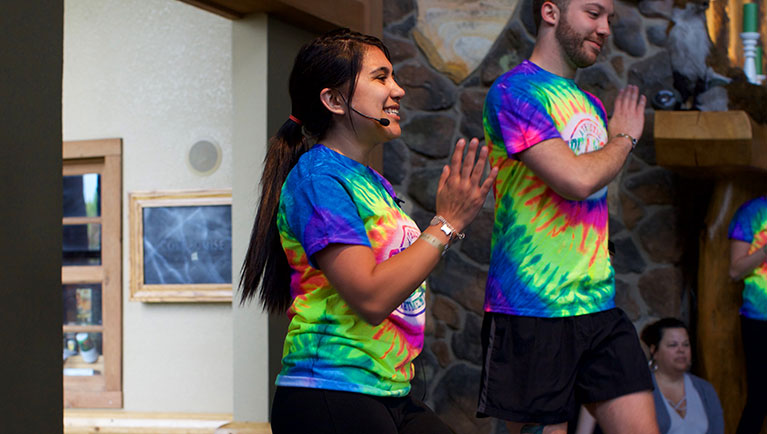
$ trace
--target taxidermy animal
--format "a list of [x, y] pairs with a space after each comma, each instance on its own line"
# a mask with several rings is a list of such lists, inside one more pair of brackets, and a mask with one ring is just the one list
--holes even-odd
[[666, 47], [669, 52], [673, 75], [674, 87], [680, 94], [683, 108], [695, 108], [697, 96], [709, 89], [712, 85], [728, 83], [729, 79], [716, 73], [706, 64], [713, 45], [707, 31], [705, 12], [709, 5], [709, 0], [674, 0], [667, 35]]

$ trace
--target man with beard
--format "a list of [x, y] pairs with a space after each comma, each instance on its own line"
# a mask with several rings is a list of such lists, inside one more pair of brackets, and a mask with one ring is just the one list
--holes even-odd
[[656, 433], [651, 377], [633, 325], [614, 303], [615, 283], [608, 252], [607, 184], [615, 178], [643, 131], [645, 99], [634, 85], [619, 91], [610, 123], [600, 100], [577, 87], [573, 79], [578, 68], [593, 65], [609, 35], [614, 0], [532, 0], [538, 33], [532, 57], [497, 79], [486, 97], [483, 122], [492, 166], [500, 169], [495, 185], [495, 219], [482, 334], [484, 360], [477, 415], [504, 419], [511, 433], [565, 433], [568, 420], [574, 420], [583, 403], [607, 433]]

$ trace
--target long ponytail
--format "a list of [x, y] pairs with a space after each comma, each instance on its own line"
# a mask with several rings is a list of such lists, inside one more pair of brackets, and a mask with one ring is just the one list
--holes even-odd
[[[276, 223], [281, 188], [289, 172], [295, 165], [300, 157], [310, 146], [301, 133], [301, 126], [292, 120], [287, 120], [280, 128], [275, 136], [270, 139], [261, 180], [261, 196], [255, 221], [251, 233], [250, 241], [241, 273], [241, 283], [242, 289], [241, 304], [253, 298], [262, 278], [264, 288], [288, 288], [290, 267], [281, 245]], [[274, 312], [286, 310], [290, 303], [289, 291], [273, 291], [262, 291], [261, 302], [268, 310]]]
[[388, 50], [379, 39], [345, 29], [338, 29], [319, 37], [301, 48], [295, 60], [289, 81], [292, 115], [269, 141], [261, 183], [261, 197], [248, 248], [241, 272], [241, 305], [254, 298], [261, 283], [259, 299], [264, 308], [272, 313], [284, 313], [291, 304], [290, 283], [290, 268], [281, 244], [276, 222], [281, 190], [290, 170], [295, 166], [299, 159], [313, 144], [311, 137], [322, 138], [329, 127], [333, 116], [322, 104], [319, 95], [324, 88], [339, 89], [347, 84], [347, 104], [351, 104], [352, 97], [366, 47], [371, 46], [379, 48], [389, 58]]

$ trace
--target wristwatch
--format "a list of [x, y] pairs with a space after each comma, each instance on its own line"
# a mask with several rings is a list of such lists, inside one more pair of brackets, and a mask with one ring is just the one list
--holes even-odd
[[445, 218], [439, 215], [435, 215], [430, 222], [430, 225], [441, 225], [439, 229], [452, 241], [454, 237], [461, 239], [465, 238], [465, 233], [458, 232], [449, 224]]

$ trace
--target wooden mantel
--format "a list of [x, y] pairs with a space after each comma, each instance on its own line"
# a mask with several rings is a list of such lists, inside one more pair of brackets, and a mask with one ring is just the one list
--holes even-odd
[[767, 126], [755, 123], [744, 111], [710, 112], [693, 112], [656, 111], [654, 131], [657, 164], [693, 176], [713, 179], [715, 184], [706, 217], [702, 216], [705, 225], [700, 241], [697, 304], [697, 335], [696, 356], [700, 369], [700, 374], [714, 385], [724, 408], [726, 433], [735, 433], [745, 401], [745, 369], [738, 311], [742, 302], [742, 282], [732, 282], [729, 277], [729, 254], [728, 225], [735, 211], [745, 201], [767, 193]]
[[338, 27], [346, 27], [372, 36], [382, 37], [383, 17], [383, 0], [179, 0], [232, 20], [236, 20], [254, 13], [268, 13], [297, 26], [319, 32], [323, 32]]
[[690, 111], [655, 111], [655, 133], [656, 157], [658, 165], [671, 168], [683, 169], [698, 168], [710, 168], [717, 172], [721, 169], [731, 168], [736, 170], [751, 169], [767, 171], [767, 127], [757, 124], [744, 111], [709, 112]]

